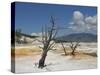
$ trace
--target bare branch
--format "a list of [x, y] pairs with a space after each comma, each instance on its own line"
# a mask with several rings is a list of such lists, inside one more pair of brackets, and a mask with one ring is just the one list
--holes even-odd
[[44, 45], [44, 29], [42, 25], [42, 39]]
[[48, 35], [46, 34], [48, 34], [47, 30], [47, 26], [45, 24], [45, 33], [44, 31], [45, 35], [44, 38], [46, 42], [48, 39]]
[[53, 17], [54, 16], [51, 16], [51, 20], [52, 26], [54, 29], [55, 21]]
[[70, 47], [72, 50], [71, 54], [74, 55], [74, 53], [76, 49], [79, 45], [79, 42], [73, 43], [72, 41]]
[[67, 53], [63, 43], [61, 41], [61, 44], [63, 48], [65, 55], [67, 55]]
[[55, 42], [51, 43], [48, 47], [49, 50], [52, 46], [53, 46]]
[[54, 35], [53, 34], [52, 38], [53, 40], [56, 36], [58, 32], [58, 29], [56, 29]]

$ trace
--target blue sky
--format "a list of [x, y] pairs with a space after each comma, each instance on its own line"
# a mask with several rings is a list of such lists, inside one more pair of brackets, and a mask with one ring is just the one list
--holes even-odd
[[[70, 24], [72, 21], [73, 23], [73, 15], [75, 11], [77, 11], [85, 17], [87, 18], [88, 17], [92, 17], [96, 15], [97, 17], [97, 8], [95, 7], [80, 6], [66, 5], [61, 5], [47, 4], [31, 3], [20, 2], [16, 2], [16, 6], [15, 9], [16, 7], [15, 13], [16, 11], [15, 18], [15, 25], [16, 29], [21, 28], [22, 30], [22, 32], [29, 34], [33, 33], [34, 32], [38, 33], [42, 31], [41, 30], [42, 25], [48, 24], [46, 25], [50, 24], [50, 17], [51, 15], [55, 17], [56, 19], [56, 25], [61, 27], [65, 27], [67, 28], [68, 26], [68, 29], [64, 30], [59, 31], [63, 34], [61, 35], [71, 33], [76, 32], [74, 31], [76, 30], [72, 30], [74, 29], [69, 27], [72, 26], [74, 26], [74, 24]], [[87, 32], [96, 33], [95, 31], [91, 30], [90, 31], [86, 30], [84, 31], [82, 31], [83, 32]], [[82, 32], [81, 31], [76, 31], [77, 32]]]

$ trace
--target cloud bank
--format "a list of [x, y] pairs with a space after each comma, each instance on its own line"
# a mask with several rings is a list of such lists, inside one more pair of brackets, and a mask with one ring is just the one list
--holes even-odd
[[86, 32], [97, 33], [97, 15], [89, 16], [85, 16], [85, 14], [84, 14], [79, 11], [74, 11], [73, 14], [72, 20], [69, 24], [71, 25], [68, 27], [77, 32]]

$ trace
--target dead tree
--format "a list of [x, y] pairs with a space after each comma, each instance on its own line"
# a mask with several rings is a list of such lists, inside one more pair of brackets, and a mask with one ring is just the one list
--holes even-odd
[[63, 48], [65, 55], [67, 55], [67, 53], [63, 43], [61, 41], [61, 44]]
[[51, 24], [50, 26], [52, 27], [47, 27], [45, 24], [45, 27], [42, 27], [42, 39], [43, 47], [41, 47], [43, 51], [42, 50], [42, 55], [39, 61], [39, 63], [38, 68], [42, 68], [45, 67], [45, 61], [48, 51], [52, 49], [54, 46], [54, 42], [51, 41], [55, 38], [55, 37], [57, 33], [57, 30], [55, 28], [55, 22], [53, 17], [51, 15], [51, 22], [50, 20]]
[[75, 52], [77, 47], [80, 46], [79, 43], [80, 42], [71, 42], [71, 43], [70, 47], [72, 51], [71, 54], [71, 55], [75, 55]]
[[19, 29], [16, 29], [15, 36], [16, 34], [16, 41], [17, 43], [21, 43], [20, 40], [22, 36], [21, 35], [21, 31], [23, 30]]

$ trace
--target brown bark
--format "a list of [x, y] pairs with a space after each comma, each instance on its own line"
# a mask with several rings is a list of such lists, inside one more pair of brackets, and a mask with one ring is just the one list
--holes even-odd
[[79, 46], [79, 42], [75, 42], [77, 43], [75, 44], [71, 42], [71, 46], [70, 47], [72, 50], [71, 54], [74, 55], [75, 55], [76, 48]]
[[47, 55], [47, 51], [44, 50], [42, 54], [42, 56], [40, 60], [39, 59], [39, 64], [38, 68], [42, 68], [46, 66], [45, 64], [45, 60]]
[[75, 55], [75, 50], [72, 50], [71, 54], [74, 55]]
[[63, 44], [63, 43], [60, 44], [62, 45], [65, 55], [67, 55], [66, 49], [65, 48]]
[[43, 52], [41, 57], [39, 61], [39, 65], [38, 68], [42, 68], [46, 66], [45, 63], [46, 58], [47, 54], [47, 52], [53, 47], [51, 46], [55, 43], [51, 43], [52, 39], [55, 38], [55, 37], [57, 33], [58, 32], [55, 32], [54, 26], [55, 28], [55, 23], [53, 17], [51, 15], [51, 24], [52, 24], [50, 28], [48, 30], [48, 28], [45, 24], [45, 27], [42, 27], [42, 37], [43, 49], [42, 47]]

